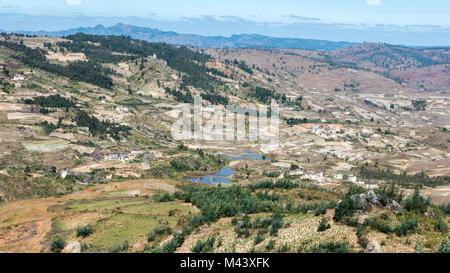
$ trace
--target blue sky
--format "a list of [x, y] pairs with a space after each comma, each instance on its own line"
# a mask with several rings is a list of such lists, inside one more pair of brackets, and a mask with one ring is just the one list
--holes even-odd
[[395, 44], [426, 46], [450, 46], [450, 0], [220, 0], [50, 0], [0, 0], [0, 31], [56, 31], [82, 27], [92, 27], [100, 24], [110, 26], [121, 23], [182, 33], [197, 34], [212, 36], [230, 36], [234, 34], [259, 34], [277, 37], [305, 38], [338, 41], [365, 42], [383, 42]]
[[333, 23], [368, 24], [424, 25], [450, 26], [450, 0], [276, 0], [227, 0], [223, 1], [205, 0], [127, 0], [0, 0], [0, 13], [9, 12], [38, 15], [49, 15], [70, 16], [77, 15], [111, 17], [125, 17], [130, 16], [148, 18], [156, 18], [166, 20], [174, 20], [185, 17], [200, 17], [206, 15], [217, 17], [226, 16], [234, 16], [258, 22], [268, 21], [285, 23], [297, 20], [312, 20], [319, 19], [325, 22]]

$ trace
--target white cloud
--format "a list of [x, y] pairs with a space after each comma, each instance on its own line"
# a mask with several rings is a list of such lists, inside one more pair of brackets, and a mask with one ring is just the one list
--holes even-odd
[[380, 6], [381, 4], [381, 0], [366, 0], [367, 4], [371, 6]]
[[72, 6], [80, 6], [81, 4], [81, 0], [66, 0], [67, 5]]

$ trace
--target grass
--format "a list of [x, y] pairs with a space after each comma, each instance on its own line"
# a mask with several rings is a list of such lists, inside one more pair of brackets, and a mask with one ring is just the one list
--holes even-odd
[[[180, 202], [156, 203], [150, 199], [142, 198], [118, 198], [103, 200], [99, 199], [95, 200], [89, 200], [73, 201], [67, 205], [66, 212], [75, 213], [74, 217], [78, 216], [81, 218], [83, 214], [90, 212], [97, 212], [104, 217], [99, 217], [93, 221], [88, 221], [95, 232], [82, 241], [91, 244], [91, 251], [105, 252], [114, 247], [128, 241], [130, 245], [130, 249], [138, 241], [145, 241], [149, 232], [163, 223], [167, 222], [172, 229], [181, 228], [177, 226], [178, 220], [180, 216], [197, 212], [193, 206], [184, 205]], [[76, 228], [72, 226], [70, 231], [71, 237], [75, 236]], [[64, 227], [64, 218], [57, 226]], [[60, 231], [67, 235], [68, 230]]]

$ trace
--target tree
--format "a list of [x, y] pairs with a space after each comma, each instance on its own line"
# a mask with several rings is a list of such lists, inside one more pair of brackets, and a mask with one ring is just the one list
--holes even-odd
[[59, 253], [63, 250], [65, 246], [65, 240], [59, 237], [56, 237], [52, 239], [51, 244], [51, 251], [55, 253]]

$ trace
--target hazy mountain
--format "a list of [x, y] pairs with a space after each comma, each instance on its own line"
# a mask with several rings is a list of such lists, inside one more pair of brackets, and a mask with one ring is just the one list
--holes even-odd
[[193, 34], [181, 34], [174, 32], [161, 31], [157, 29], [141, 27], [123, 24], [118, 24], [110, 27], [106, 27], [102, 25], [97, 25], [96, 27], [78, 28], [61, 31], [47, 32], [49, 31], [22, 31], [19, 33], [54, 36], [65, 36], [81, 32], [86, 34], [109, 35], [125, 35], [130, 36], [135, 39], [145, 40], [151, 42], [164, 42], [169, 44], [216, 48], [224, 48], [261, 47], [286, 48], [326, 51], [334, 50], [354, 45], [356, 43], [346, 42], [336, 42], [321, 40], [306, 39], [286, 38], [278, 38], [254, 34], [250, 34], [232, 35], [231, 37], [215, 36], [205, 36]]

